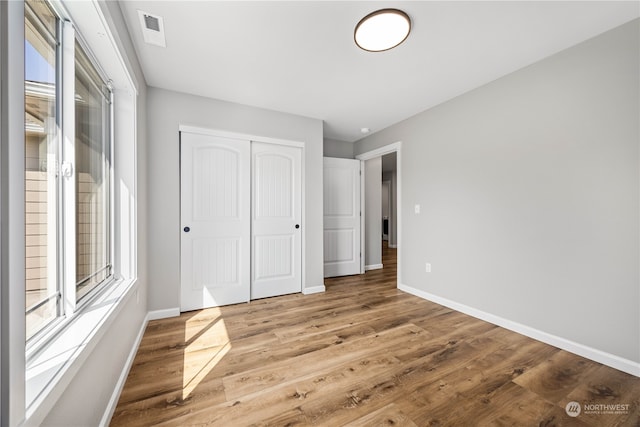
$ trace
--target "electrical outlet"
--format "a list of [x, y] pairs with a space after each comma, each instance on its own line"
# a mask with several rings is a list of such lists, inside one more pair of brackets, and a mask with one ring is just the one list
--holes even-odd
[[426, 263], [425, 268], [426, 273], [431, 273], [431, 263]]
[[422, 207], [418, 204], [417, 203], [414, 207], [414, 210], [415, 214], [420, 214], [421, 208]]

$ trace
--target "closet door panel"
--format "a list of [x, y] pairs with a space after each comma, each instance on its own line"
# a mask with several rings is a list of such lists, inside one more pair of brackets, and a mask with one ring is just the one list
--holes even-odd
[[297, 292], [301, 292], [301, 197], [302, 193], [301, 178], [301, 148], [256, 142], [252, 142], [251, 148], [252, 154], [252, 273], [251, 299], [255, 299]]
[[248, 301], [250, 294], [250, 141], [187, 133], [181, 133], [181, 310], [185, 311]]

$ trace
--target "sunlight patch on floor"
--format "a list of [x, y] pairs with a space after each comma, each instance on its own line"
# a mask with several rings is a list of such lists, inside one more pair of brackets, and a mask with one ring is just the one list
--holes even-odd
[[199, 311], [185, 322], [185, 343], [187, 343], [197, 335], [200, 334], [216, 320], [221, 318], [221, 309], [218, 307], [214, 307]]
[[193, 391], [224, 357], [232, 347], [224, 320], [209, 312], [205, 313], [209, 322], [205, 322], [201, 315], [203, 312], [188, 320], [185, 330], [185, 342], [183, 376], [183, 399], [188, 398]]

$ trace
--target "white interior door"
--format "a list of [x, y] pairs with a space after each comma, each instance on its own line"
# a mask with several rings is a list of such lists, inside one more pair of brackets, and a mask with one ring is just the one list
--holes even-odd
[[301, 148], [256, 142], [251, 142], [252, 162], [252, 272], [251, 299], [255, 299], [297, 292], [301, 292], [301, 199], [302, 195], [301, 180]]
[[185, 311], [248, 301], [250, 296], [250, 141], [240, 140], [187, 133], [181, 133], [181, 311]]
[[329, 277], [359, 274], [361, 269], [361, 244], [360, 191], [361, 187], [360, 178], [360, 161], [358, 160], [324, 157], [324, 276]]

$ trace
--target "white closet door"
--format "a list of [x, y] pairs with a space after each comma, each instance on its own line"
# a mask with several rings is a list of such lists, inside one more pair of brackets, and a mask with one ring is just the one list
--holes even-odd
[[181, 311], [185, 311], [248, 301], [250, 296], [250, 141], [239, 140], [187, 133], [181, 133]]
[[288, 146], [251, 142], [252, 160], [252, 275], [251, 298], [255, 299], [297, 292], [301, 291], [301, 212], [301, 148]]
[[360, 160], [324, 157], [324, 276], [329, 277], [360, 274], [361, 266], [360, 256], [361, 248], [360, 187]]

